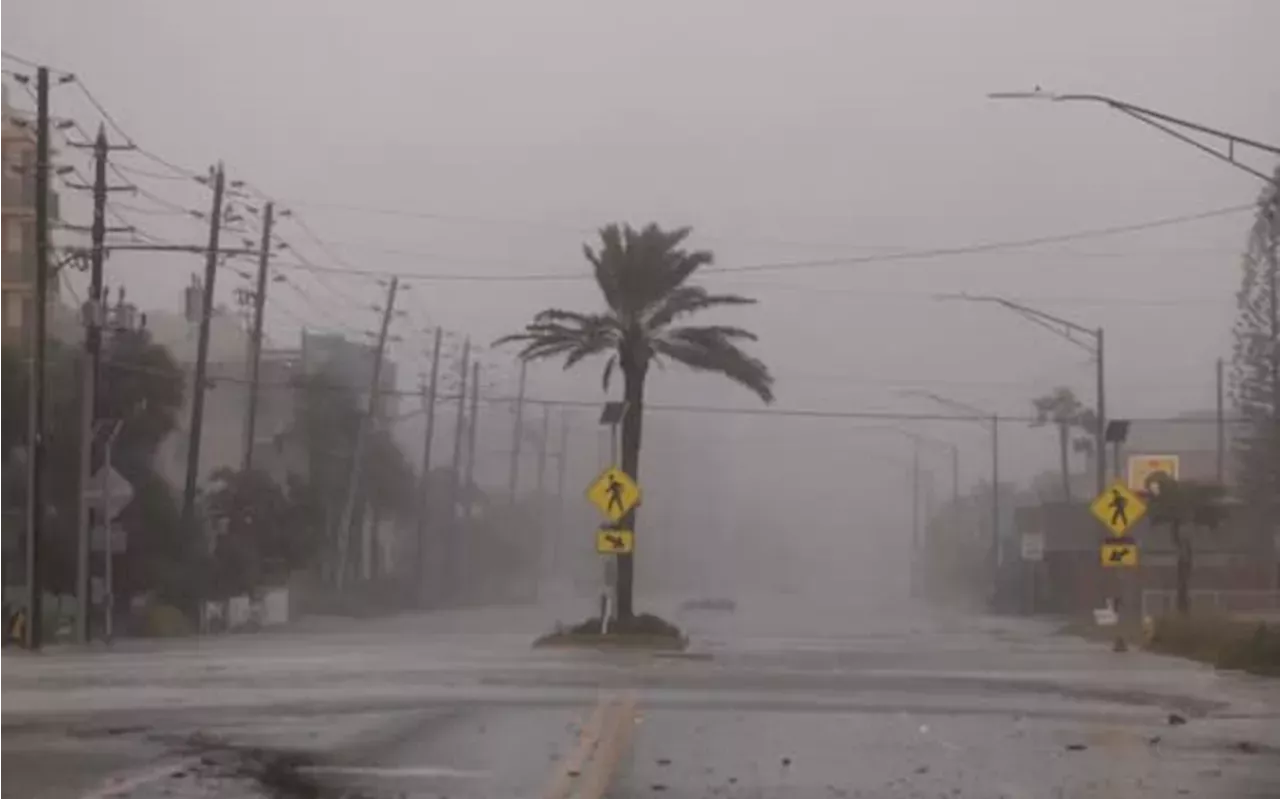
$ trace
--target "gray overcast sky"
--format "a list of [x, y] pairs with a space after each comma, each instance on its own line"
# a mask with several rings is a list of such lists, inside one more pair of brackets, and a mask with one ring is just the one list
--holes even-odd
[[[230, 171], [295, 208], [343, 260], [360, 267], [426, 273], [512, 274], [579, 270], [585, 230], [612, 220], [689, 225], [725, 266], [1017, 238], [1154, 219], [1252, 202], [1260, 182], [1101, 107], [988, 102], [987, 91], [1031, 88], [1104, 93], [1258, 138], [1280, 138], [1280, 68], [1275, 47], [1280, 5], [1273, 0], [919, 0], [772, 2], [335, 2], [316, 0], [199, 3], [10, 0], [4, 4], [4, 49], [78, 73], [139, 143], [193, 169], [224, 158]], [[779, 401], [787, 406], [861, 408], [900, 406], [891, 383], [937, 380], [928, 387], [1008, 412], [1025, 413], [1028, 395], [1061, 382], [1089, 395], [1093, 370], [1082, 352], [996, 308], [930, 300], [937, 292], [1000, 292], [1108, 331], [1112, 415], [1164, 414], [1211, 406], [1213, 360], [1226, 353], [1247, 213], [1140, 233], [1004, 253], [707, 278], [760, 297], [761, 304], [734, 317], [761, 333], [760, 351], [779, 373]], [[549, 304], [572, 306], [596, 302], [590, 283], [416, 282], [408, 293], [402, 358], [420, 348], [413, 332], [431, 320], [491, 339]], [[288, 344], [297, 327], [285, 311], [317, 324], [333, 316], [362, 329], [374, 326], [373, 312], [352, 310], [379, 291], [368, 279], [287, 274], [321, 310], [283, 286], [269, 327], [277, 341]], [[195, 260], [119, 255], [110, 265], [144, 304], [172, 306]], [[747, 402], [707, 380], [663, 376], [654, 398]], [[537, 371], [536, 384], [546, 394], [595, 397], [596, 372], [563, 376], [553, 367]], [[135, 215], [151, 230], [201, 241], [199, 222]], [[150, 190], [195, 206], [208, 200], [179, 183], [136, 178]], [[65, 87], [54, 98], [55, 112], [97, 122], [84, 100]], [[396, 209], [438, 215], [412, 219], [325, 208], [324, 203]], [[309, 245], [295, 224], [280, 229], [299, 248]], [[331, 264], [333, 258], [310, 245], [310, 257]], [[136, 156], [120, 156], [142, 169], [156, 166]]]

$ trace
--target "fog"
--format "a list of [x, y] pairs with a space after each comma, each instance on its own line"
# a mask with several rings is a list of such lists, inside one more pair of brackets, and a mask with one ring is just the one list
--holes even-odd
[[[132, 138], [170, 161], [198, 171], [215, 162], [296, 213], [280, 226], [300, 258], [331, 267], [403, 275], [405, 287], [390, 352], [405, 390], [416, 390], [436, 324], [482, 344], [490, 398], [516, 392], [515, 349], [486, 346], [546, 307], [597, 309], [602, 302], [580, 250], [606, 222], [694, 227], [689, 244], [716, 253], [704, 285], [760, 300], [711, 319], [751, 329], [777, 381], [775, 411], [945, 413], [907, 391], [931, 391], [1003, 416], [1028, 417], [1031, 398], [1062, 384], [1092, 402], [1094, 365], [1084, 352], [996, 306], [938, 299], [962, 292], [1010, 297], [1107, 333], [1110, 416], [1159, 417], [1213, 408], [1215, 359], [1229, 354], [1239, 256], [1260, 182], [1125, 116], [1095, 105], [989, 101], [988, 92], [1033, 89], [1103, 93], [1244, 135], [1274, 140], [1280, 121], [1275, 42], [1280, 5], [1266, 0], [994, 1], [601, 3], [597, 1], [370, 3], [289, 0], [207, 3], [9, 0], [4, 15], [4, 50], [79, 74]], [[825, 591], [868, 602], [905, 595], [912, 524], [912, 442], [886, 423], [957, 445], [962, 492], [989, 478], [989, 433], [973, 421], [910, 421], [728, 413], [764, 407], [743, 389], [674, 366], [651, 373], [640, 478], [647, 492], [639, 530], [640, 592]], [[559, 540], [589, 559], [592, 521], [579, 492], [609, 456], [599, 417], [601, 361], [564, 371], [554, 361], [530, 366], [527, 396], [582, 404], [552, 411], [553, 431], [568, 414], [567, 497], [573, 526]], [[301, 328], [373, 331], [383, 287], [374, 276], [289, 270], [268, 307], [267, 333], [274, 346], [296, 346]], [[108, 281], [144, 307], [174, 309], [199, 257], [119, 252], [111, 256]], [[1053, 433], [1010, 422], [1002, 445], [1003, 479], [1024, 484], [1057, 462]], [[510, 404], [485, 403], [476, 470], [482, 487], [505, 487], [512, 434]], [[155, 235], [202, 244], [205, 223], [190, 216], [134, 213]], [[185, 206], [208, 204], [201, 188], [130, 173], [137, 184]], [[896, 258], [898, 253], [1091, 232], [1072, 241]], [[927, 449], [921, 456], [934, 502], [951, 493], [948, 455]], [[54, 94], [55, 115], [97, 120], [83, 95]], [[1102, 236], [1097, 231], [1239, 207], [1244, 209]], [[416, 463], [422, 420], [406, 420], [397, 434]], [[448, 459], [453, 410], [443, 410], [434, 458]], [[87, 198], [63, 193], [64, 216], [86, 218]], [[220, 277], [218, 301], [232, 307], [240, 280]], [[531, 490], [534, 461], [522, 460], [521, 490]], [[154, 210], [143, 196], [123, 203]], [[690, 405], [720, 413], [662, 409]]]

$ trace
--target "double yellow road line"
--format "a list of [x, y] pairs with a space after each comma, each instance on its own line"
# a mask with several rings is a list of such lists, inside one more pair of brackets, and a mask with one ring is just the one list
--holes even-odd
[[601, 695], [581, 729], [575, 746], [557, 765], [542, 795], [544, 799], [600, 799], [607, 789], [623, 757], [628, 752], [636, 721], [636, 697], [632, 690], [619, 694]]

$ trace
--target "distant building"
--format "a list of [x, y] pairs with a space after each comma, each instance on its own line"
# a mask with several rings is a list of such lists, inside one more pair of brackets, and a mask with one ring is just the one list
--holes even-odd
[[[221, 468], [239, 469], [243, 463], [247, 417], [250, 397], [250, 335], [240, 318], [221, 306], [214, 309], [210, 324], [206, 370], [207, 382], [197, 484], [205, 486], [213, 474]], [[195, 277], [183, 294], [183, 312], [155, 311], [147, 313], [147, 327], [155, 343], [167, 347], [187, 377], [186, 399], [172, 434], [163, 442], [157, 455], [157, 468], [176, 487], [185, 482], [194, 376], [198, 351], [199, 323], [202, 289]], [[294, 418], [294, 394], [291, 387], [301, 369], [302, 351], [264, 347], [260, 363], [253, 464], [283, 482], [290, 468], [291, 450], [285, 446], [284, 437]]]
[[[1132, 423], [1123, 450], [1125, 455], [1173, 455], [1179, 458], [1179, 478], [1201, 481], [1216, 481], [1218, 469], [1218, 429], [1215, 412], [1189, 412], [1169, 420], [1154, 421], [1138, 420]], [[1223, 482], [1229, 489], [1236, 483], [1235, 455], [1232, 450], [1232, 431], [1229, 426], [1224, 429]]]
[[[36, 141], [32, 125], [10, 106], [6, 86], [3, 97], [2, 132], [2, 167], [3, 177], [0, 234], [2, 241], [2, 275], [3, 345], [25, 345], [30, 332], [36, 263], [35, 209]], [[49, 194], [49, 211], [51, 223], [59, 217], [59, 202], [57, 193], [51, 190]], [[59, 291], [59, 282], [52, 278], [48, 282], [49, 305], [56, 308]]]

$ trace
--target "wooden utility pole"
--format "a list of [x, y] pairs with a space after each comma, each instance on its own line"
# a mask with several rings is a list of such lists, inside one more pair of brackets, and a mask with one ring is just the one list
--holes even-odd
[[225, 182], [224, 168], [220, 161], [214, 171], [209, 239], [204, 275], [196, 361], [192, 386], [192, 402], [182, 512], [182, 535], [197, 535], [197, 526], [195, 502], [199, 471], [199, 462], [206, 388], [207, 361], [219, 252], [219, 242], [223, 212], [222, 208]]
[[1226, 442], [1225, 429], [1224, 372], [1224, 361], [1221, 357], [1216, 360], [1216, 482], [1220, 485], [1225, 485], [1225, 446]]
[[44, 508], [44, 496], [42, 474], [44, 458], [44, 423], [46, 338], [49, 253], [49, 73], [47, 67], [38, 67], [37, 72], [36, 170], [34, 177], [35, 269], [32, 302], [32, 322], [30, 335], [31, 359], [29, 382], [27, 485], [27, 604], [26, 645], [29, 650], [38, 650], [42, 643], [42, 535]]
[[466, 485], [465, 514], [469, 520], [472, 514], [472, 503], [475, 493], [474, 471], [475, 467], [478, 421], [480, 363], [476, 359], [471, 366], [471, 392], [470, 415], [468, 431], [465, 487]]
[[248, 403], [244, 436], [242, 472], [247, 473], [252, 467], [256, 427], [265, 304], [267, 288], [272, 229], [274, 217], [274, 202], [267, 202], [264, 209], [262, 236], [254, 298], [254, 313], [250, 343], [250, 369], [248, 393]]
[[508, 505], [515, 505], [518, 490], [519, 466], [523, 436], [523, 419], [527, 372], [527, 361], [522, 358], [520, 362], [517, 395], [514, 414], [513, 438], [510, 459], [508, 486]]
[[442, 344], [443, 330], [437, 326], [434, 333], [429, 380], [424, 390], [424, 409], [426, 416], [422, 460], [416, 542], [416, 594], [420, 606], [424, 605], [427, 592], [426, 578], [428, 549], [426, 543], [428, 530], [431, 456], [434, 435], [436, 398], [438, 387], [439, 363]]
[[102, 124], [93, 143], [72, 142], [71, 146], [92, 147], [94, 156], [94, 181], [92, 185], [68, 184], [72, 189], [92, 191], [93, 211], [91, 227], [90, 276], [87, 299], [83, 306], [84, 344], [85, 353], [81, 365], [81, 398], [78, 514], [76, 576], [77, 611], [76, 636], [78, 642], [85, 645], [90, 639], [90, 574], [92, 501], [84, 497], [92, 476], [92, 455], [96, 423], [103, 337], [103, 328], [106, 324], [106, 299], [103, 295], [106, 223], [105, 214], [108, 193], [112, 191], [134, 191], [133, 186], [109, 186], [107, 179], [107, 159], [112, 149], [132, 149], [132, 145], [110, 146]]
[[457, 584], [458, 565], [457, 560], [459, 531], [458, 508], [461, 498], [462, 485], [461, 473], [466, 422], [466, 406], [470, 352], [470, 341], [469, 336], [464, 342], [462, 356], [460, 364], [458, 406], [454, 435], [453, 449], [450, 474], [448, 527], [444, 538], [443, 571], [450, 584], [444, 587], [446, 595], [450, 593]]
[[351, 466], [343, 509], [336, 532], [338, 547], [338, 566], [335, 585], [341, 590], [345, 581], [354, 511], [358, 496], [368, 438], [379, 412], [382, 367], [390, 323], [393, 315], [398, 288], [398, 278], [393, 277], [390, 283], [387, 300], [384, 309], [374, 356], [368, 406], [358, 425]]

